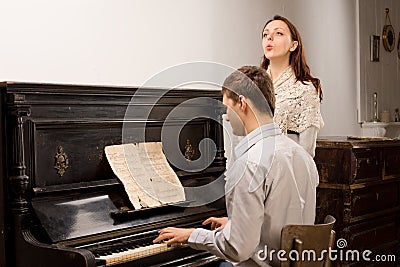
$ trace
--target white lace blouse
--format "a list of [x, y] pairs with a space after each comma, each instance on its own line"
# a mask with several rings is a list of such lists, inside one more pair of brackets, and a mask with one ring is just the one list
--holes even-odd
[[[319, 96], [314, 86], [311, 82], [305, 82], [305, 85], [300, 81], [296, 81], [295, 74], [290, 66], [277, 78], [273, 82], [275, 92], [276, 102], [274, 120], [279, 126], [283, 133], [287, 134], [288, 130], [299, 133], [299, 136], [290, 134], [288, 135], [300, 144], [313, 156], [315, 152], [315, 145], [318, 131], [323, 127], [324, 123], [320, 111], [320, 101]], [[266, 70], [270, 75], [270, 69]]]

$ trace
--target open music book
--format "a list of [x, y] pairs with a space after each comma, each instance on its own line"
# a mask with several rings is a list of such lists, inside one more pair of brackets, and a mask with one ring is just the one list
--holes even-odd
[[146, 142], [142, 143], [134, 143], [119, 145], [105, 146], [105, 153], [111, 167], [116, 176], [120, 179], [123, 184], [131, 202], [136, 209], [159, 206], [164, 204], [185, 201], [185, 195], [183, 187], [175, 172], [171, 168], [162, 150], [162, 144], [159, 142]]

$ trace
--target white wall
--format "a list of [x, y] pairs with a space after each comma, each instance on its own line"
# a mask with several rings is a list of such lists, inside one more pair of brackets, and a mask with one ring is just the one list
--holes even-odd
[[296, 24], [302, 35], [309, 64], [313, 74], [321, 79], [324, 92], [322, 112], [326, 124], [319, 135], [339, 135], [358, 134], [359, 130], [356, 117], [356, 45], [355, 0], [253, 0], [249, 1], [235, 0], [142, 0], [60, 0], [56, 1], [44, 0], [31, 1], [25, 0], [1, 1], [0, 31], [3, 37], [0, 46], [0, 80], [32, 81], [86, 84], [102, 84], [139, 86], [152, 76], [166, 68], [186, 62], [197, 61], [210, 61], [225, 64], [235, 68], [246, 64], [259, 65], [262, 54], [260, 34], [265, 21], [277, 13], [286, 16]]
[[[360, 65], [361, 75], [360, 79], [361, 95], [361, 121], [369, 121], [373, 119], [373, 93], [378, 92], [378, 103], [379, 111], [386, 110], [390, 112], [391, 120], [394, 121], [394, 108], [400, 108], [400, 56], [397, 52], [397, 48], [400, 32], [400, 0], [359, 0], [360, 8]], [[384, 50], [382, 34], [386, 19], [385, 9], [389, 7], [389, 12], [390, 20], [395, 32], [395, 49], [391, 52]], [[379, 62], [370, 62], [370, 35], [376, 35], [380, 36]]]
[[260, 42], [261, 31], [266, 17], [265, 11], [267, 4], [262, 0], [243, 1], [237, 0], [165, 0], [120, 0], [116, 1], [106, 0], [61, 0], [57, 1], [45, 0], [32, 1], [22, 0], [1, 2], [0, 30], [2, 37], [0, 53], [0, 80], [36, 81], [86, 84], [141, 85], [149, 78], [162, 70], [177, 64], [194, 61], [211, 61], [226, 64], [236, 68], [245, 64], [259, 65], [262, 53]]

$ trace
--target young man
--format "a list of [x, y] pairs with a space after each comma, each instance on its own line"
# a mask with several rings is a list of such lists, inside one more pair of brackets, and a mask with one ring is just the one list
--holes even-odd
[[263, 69], [253, 66], [244, 66], [227, 77], [222, 87], [223, 102], [227, 107], [227, 119], [230, 123], [234, 134], [246, 136], [239, 142], [235, 150], [236, 159], [226, 174], [225, 196], [228, 218], [209, 218], [203, 224], [211, 223], [211, 230], [201, 229], [187, 229], [170, 227], [161, 230], [154, 243], [168, 238], [167, 243], [187, 243], [195, 249], [206, 250], [238, 266], [269, 266], [277, 264], [270, 261], [270, 257], [264, 256], [272, 250], [278, 251], [280, 246], [280, 236], [282, 227], [287, 224], [314, 224], [315, 213], [316, 189], [318, 183], [318, 175], [316, 167], [312, 158], [305, 150], [292, 140], [281, 133], [278, 126], [273, 123], [273, 115], [275, 104], [275, 98], [271, 80]]

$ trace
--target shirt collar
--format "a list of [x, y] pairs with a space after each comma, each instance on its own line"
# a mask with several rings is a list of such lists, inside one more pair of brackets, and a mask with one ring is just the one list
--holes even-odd
[[278, 126], [274, 123], [268, 123], [270, 124], [263, 125], [258, 128], [254, 130], [243, 138], [238, 144], [235, 149], [235, 153], [237, 157], [237, 158], [244, 154], [245, 152], [262, 139], [265, 138], [270, 137], [281, 134], [281, 131]]

